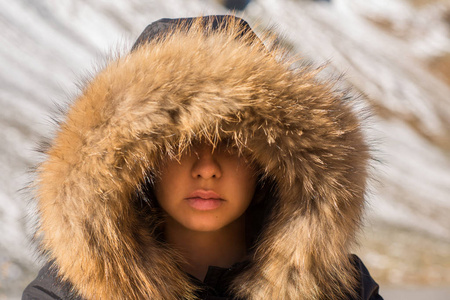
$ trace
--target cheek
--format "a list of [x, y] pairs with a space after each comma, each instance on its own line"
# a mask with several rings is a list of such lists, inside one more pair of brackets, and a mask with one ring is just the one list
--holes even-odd
[[174, 161], [167, 161], [161, 169], [158, 177], [155, 182], [154, 186], [154, 190], [157, 200], [163, 209], [172, 202], [174, 201], [179, 193], [181, 193], [180, 188], [183, 184], [183, 167], [178, 162]]
[[257, 177], [257, 169], [255, 166], [251, 165], [244, 159], [240, 159], [239, 161], [238, 168], [238, 177], [249, 190], [254, 190], [256, 185]]
[[236, 170], [235, 175], [233, 178], [234, 184], [233, 182], [234, 190], [239, 193], [238, 197], [242, 203], [244, 205], [248, 206], [252, 199], [256, 188], [256, 184], [257, 178], [256, 173], [256, 169], [246, 164], [241, 162]]

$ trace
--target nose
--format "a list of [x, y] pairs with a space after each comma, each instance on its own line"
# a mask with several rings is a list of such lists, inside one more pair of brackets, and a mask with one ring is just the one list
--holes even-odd
[[211, 146], [201, 146], [196, 149], [195, 153], [197, 156], [195, 161], [192, 167], [192, 178], [201, 178], [205, 179], [216, 178], [220, 178], [222, 175], [222, 171], [220, 165], [217, 160], [214, 154]]

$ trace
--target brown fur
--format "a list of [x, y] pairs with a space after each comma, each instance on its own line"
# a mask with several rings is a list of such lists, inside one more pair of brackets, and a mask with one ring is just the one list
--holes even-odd
[[193, 287], [178, 266], [179, 257], [155, 238], [140, 217], [130, 199], [148, 171], [156, 168], [161, 155], [175, 155], [194, 140], [202, 137], [214, 142], [229, 137], [253, 159], [276, 184], [278, 201], [258, 243], [249, 269], [236, 280], [233, 288], [238, 295], [250, 299], [338, 299], [355, 285], [354, 272], [348, 258], [348, 250], [359, 226], [363, 208], [368, 150], [363, 140], [358, 119], [354, 114], [346, 95], [335, 91], [333, 85], [317, 79], [317, 71], [306, 67], [291, 68], [285, 54], [276, 50], [267, 51], [243, 38], [237, 39], [238, 29], [233, 26], [205, 36], [203, 28], [197, 24], [187, 33], [178, 30], [164, 39], [143, 45], [131, 53], [113, 61], [89, 83], [71, 107], [48, 151], [48, 158], [38, 167], [37, 194], [40, 216], [39, 235], [42, 248], [59, 268], [60, 275], [71, 282], [78, 293], [88, 299], [193, 299]]

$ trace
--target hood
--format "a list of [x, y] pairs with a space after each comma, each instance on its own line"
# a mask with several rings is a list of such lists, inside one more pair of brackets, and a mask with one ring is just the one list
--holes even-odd
[[237, 296], [248, 299], [337, 299], [352, 289], [355, 283], [355, 273], [348, 257], [362, 214], [369, 154], [361, 132], [351, 96], [337, 88], [334, 83], [318, 79], [319, 70], [295, 61], [280, 49], [266, 49], [244, 21], [233, 17], [211, 17], [176, 21], [163, 20], [148, 27], [131, 52], [112, 60], [88, 82], [71, 105], [54, 138], [45, 152], [46, 159], [37, 169], [36, 192], [40, 220], [36, 236], [40, 242], [40, 248], [49, 260], [53, 261], [62, 279], [70, 282], [77, 293], [88, 299], [194, 299], [194, 288], [179, 266], [179, 257], [156, 236], [156, 216], [150, 210], [141, 210], [136, 195], [164, 157], [174, 156], [200, 138], [213, 142], [228, 139], [261, 167], [264, 178], [271, 182], [272, 204], [252, 249], [249, 267], [235, 280], [233, 288]]

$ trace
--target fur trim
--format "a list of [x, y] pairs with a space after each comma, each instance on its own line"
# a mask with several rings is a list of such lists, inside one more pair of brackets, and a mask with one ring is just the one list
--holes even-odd
[[223, 138], [230, 139], [264, 169], [264, 174], [275, 182], [277, 201], [269, 221], [256, 245], [251, 267], [235, 281], [234, 289], [238, 296], [250, 299], [338, 299], [353, 289], [356, 280], [347, 254], [360, 223], [363, 208], [368, 151], [348, 96], [335, 90], [332, 83], [317, 80], [318, 70], [303, 66], [292, 68], [284, 53], [277, 50], [266, 51], [243, 34], [231, 19], [228, 27], [204, 34], [209, 29], [197, 21], [187, 33], [177, 26], [169, 36], [139, 46], [131, 53], [113, 61], [90, 82], [69, 109], [66, 118], [47, 152], [48, 158], [38, 167], [37, 196], [39, 205], [40, 223], [37, 235], [41, 241], [41, 247], [56, 264], [63, 279], [70, 281], [78, 293], [88, 299], [193, 299], [193, 287], [178, 266], [179, 258], [149, 231], [143, 218], [134, 207], [133, 194], [164, 155], [176, 155], [194, 140], [204, 138], [214, 143]]

